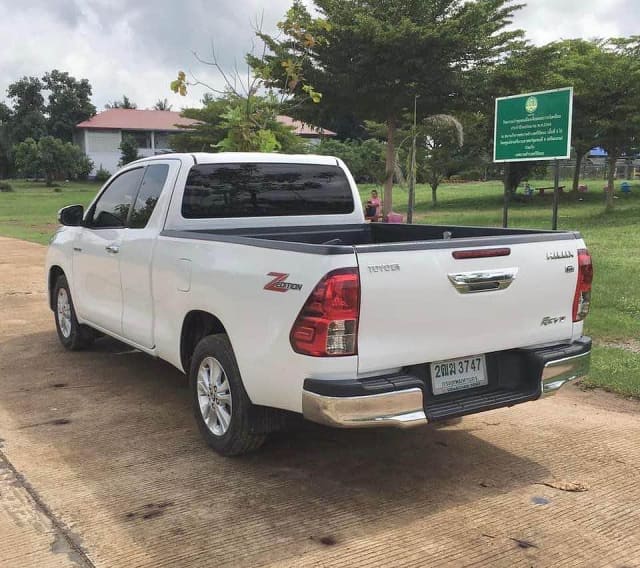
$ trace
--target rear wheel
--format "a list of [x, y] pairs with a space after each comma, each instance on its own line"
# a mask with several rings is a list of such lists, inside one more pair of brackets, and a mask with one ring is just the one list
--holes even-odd
[[235, 357], [230, 342], [225, 334], [207, 336], [198, 343], [192, 357], [189, 376], [194, 415], [200, 431], [207, 443], [221, 455], [230, 456], [242, 454], [259, 448], [265, 442], [266, 434], [255, 432], [255, 425], [253, 417], [253, 406], [243, 386]]
[[60, 341], [65, 348], [71, 350], [79, 350], [88, 347], [93, 341], [95, 337], [93, 330], [87, 326], [79, 324], [77, 320], [73, 303], [66, 276], [62, 275], [57, 279], [53, 292], [53, 297], [55, 321], [57, 333]]

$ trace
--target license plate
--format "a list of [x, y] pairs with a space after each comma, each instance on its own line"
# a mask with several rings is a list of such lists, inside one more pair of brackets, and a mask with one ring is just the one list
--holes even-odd
[[439, 395], [482, 386], [487, 385], [488, 381], [486, 370], [485, 355], [476, 355], [472, 356], [434, 362], [430, 364], [433, 391], [434, 395]]

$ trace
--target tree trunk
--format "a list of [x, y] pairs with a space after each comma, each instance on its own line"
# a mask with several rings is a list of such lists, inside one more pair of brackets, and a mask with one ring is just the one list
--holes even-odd
[[392, 196], [394, 176], [395, 166], [395, 146], [394, 142], [396, 126], [395, 119], [391, 118], [387, 122], [386, 164], [385, 173], [384, 191], [383, 212], [383, 217], [386, 217], [392, 210]]
[[437, 204], [437, 191], [438, 185], [431, 185], [432, 191], [432, 204], [434, 208]]
[[614, 180], [616, 169], [617, 156], [611, 153], [608, 159], [608, 181], [607, 185], [605, 206], [606, 210], [611, 210], [614, 205]]
[[579, 184], [579, 180], [581, 171], [582, 162], [584, 154], [577, 152], [576, 155], [576, 160], [573, 179], [572, 191], [577, 192]]

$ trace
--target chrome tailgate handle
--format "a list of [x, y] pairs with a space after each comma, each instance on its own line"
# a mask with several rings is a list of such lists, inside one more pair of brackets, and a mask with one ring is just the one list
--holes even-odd
[[459, 293], [473, 293], [484, 292], [507, 289], [516, 278], [518, 268], [514, 268], [478, 271], [473, 271], [458, 273], [452, 273], [448, 274], [448, 278]]
[[119, 245], [115, 244], [110, 244], [105, 247], [105, 249], [108, 253], [113, 254], [117, 254], [120, 250], [120, 249]]

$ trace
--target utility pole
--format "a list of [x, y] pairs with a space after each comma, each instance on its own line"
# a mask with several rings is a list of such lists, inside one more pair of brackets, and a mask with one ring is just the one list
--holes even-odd
[[407, 220], [408, 225], [413, 223], [413, 213], [415, 205], [416, 164], [416, 153], [417, 131], [417, 101], [418, 95], [414, 95], [414, 105], [413, 124], [412, 141], [411, 156], [409, 178], [408, 197]]

